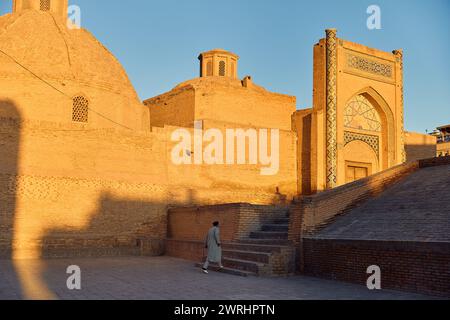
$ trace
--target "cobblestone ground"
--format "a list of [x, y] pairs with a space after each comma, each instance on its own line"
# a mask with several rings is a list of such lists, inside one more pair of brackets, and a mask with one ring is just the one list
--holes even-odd
[[[148, 300], [245, 300], [343, 299], [432, 299], [432, 297], [393, 291], [370, 291], [363, 286], [308, 277], [298, 276], [283, 278], [267, 278], [251, 277], [247, 278], [214, 272], [204, 275], [192, 262], [168, 257], [142, 258], [138, 257], [122, 258], [78, 259], [26, 261], [13, 265], [11, 261], [0, 261], [0, 299], [69, 299], [121, 300], [125, 299]], [[78, 265], [81, 269], [81, 291], [71, 291], [67, 289], [66, 281], [69, 276], [65, 271], [69, 265]]]

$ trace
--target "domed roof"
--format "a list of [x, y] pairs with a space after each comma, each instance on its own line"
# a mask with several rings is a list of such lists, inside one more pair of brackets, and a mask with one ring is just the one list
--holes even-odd
[[[234, 79], [229, 77], [215, 76], [209, 76], [207, 77], [200, 77], [188, 80], [181, 83], [176, 86], [173, 90], [181, 89], [185, 87], [190, 86], [196, 89], [202, 89], [209, 90], [215, 87], [224, 87], [237, 89], [243, 87], [243, 81], [238, 79]], [[263, 87], [253, 83], [252, 86], [247, 88], [247, 90], [251, 90], [256, 92], [265, 93], [271, 93]]]
[[[54, 86], [62, 91], [68, 90], [65, 86], [65, 81], [79, 83], [83, 85], [106, 91], [117, 93], [131, 99], [138, 101], [137, 95], [120, 63], [94, 36], [84, 29], [69, 29], [49, 12], [34, 10], [26, 10], [19, 13], [9, 14], [0, 17], [0, 77], [16, 78], [37, 77], [49, 82]], [[74, 92], [65, 92], [70, 95]]]

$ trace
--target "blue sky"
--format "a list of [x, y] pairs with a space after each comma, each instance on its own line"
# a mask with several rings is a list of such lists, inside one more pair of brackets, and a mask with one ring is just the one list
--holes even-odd
[[[141, 99], [145, 99], [169, 90], [181, 82], [198, 76], [199, 69], [197, 57], [200, 52], [218, 47], [232, 51], [240, 56], [239, 76], [252, 75], [256, 83], [273, 91], [297, 96], [297, 107], [301, 109], [312, 106], [312, 47], [324, 34], [324, 29], [331, 27], [338, 28], [338, 37], [390, 52], [394, 49], [403, 48], [405, 57], [405, 125], [408, 130], [423, 132], [445, 124], [450, 124], [450, 18], [450, 0], [343, 0], [339, 1], [329, 0], [299, 1], [291, 0], [187, 0], [130, 0], [69, 0], [70, 4], [80, 5], [82, 12], [82, 26], [92, 32], [123, 64]], [[382, 15], [382, 30], [371, 30], [366, 27], [367, 7], [373, 4], [380, 6]], [[0, 0], [0, 14], [11, 11], [11, 0]]]

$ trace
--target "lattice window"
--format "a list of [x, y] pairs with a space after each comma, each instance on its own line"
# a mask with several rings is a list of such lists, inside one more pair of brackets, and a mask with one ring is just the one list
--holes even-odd
[[361, 141], [367, 143], [375, 152], [377, 156], [378, 157], [379, 157], [380, 151], [380, 140], [378, 136], [362, 134], [351, 132], [346, 132], [348, 131], [344, 132], [344, 139], [345, 145], [353, 141]]
[[225, 66], [226, 66], [224, 61], [220, 61], [219, 64], [219, 76], [225, 76]]
[[381, 122], [380, 117], [378, 113], [375, 108], [368, 99], [361, 95], [358, 95], [352, 98], [345, 108], [344, 113], [344, 126], [348, 128], [352, 128], [357, 129], [377, 132], [381, 132]]
[[40, 0], [40, 10], [45, 11], [49, 11], [50, 9], [51, 3], [50, 5], [50, 0]]
[[212, 66], [212, 62], [210, 61], [208, 62], [207, 63], [206, 72], [207, 76], [212, 76], [213, 74]]
[[89, 101], [84, 97], [82, 96], [77, 96], [73, 98], [73, 100], [72, 121], [77, 122], [88, 122]]

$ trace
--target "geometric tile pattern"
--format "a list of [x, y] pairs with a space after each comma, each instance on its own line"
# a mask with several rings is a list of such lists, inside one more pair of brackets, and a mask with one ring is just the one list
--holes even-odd
[[347, 65], [348, 67], [376, 75], [385, 77], [392, 78], [393, 74], [393, 67], [390, 65], [381, 63], [358, 56], [351, 54], [347, 54]]
[[371, 146], [377, 155], [378, 158], [380, 150], [379, 145], [379, 137], [374, 135], [363, 134], [359, 133], [345, 131], [344, 134], [344, 144], [346, 145], [351, 142], [354, 141], [361, 141], [366, 143], [370, 146]]
[[337, 85], [337, 33], [335, 29], [327, 29], [326, 32], [326, 128], [326, 178], [327, 188], [330, 189], [336, 187], [337, 183], [337, 91], [336, 93]]
[[400, 71], [402, 82], [401, 80], [400, 89], [401, 93], [400, 98], [401, 96], [400, 109], [400, 123], [401, 147], [400, 145], [401, 151], [401, 157], [402, 163], [406, 162], [405, 140], [404, 119], [404, 97], [403, 76], [403, 54], [402, 50], [394, 50], [392, 53], [396, 55], [398, 60], [400, 64]]
[[381, 121], [378, 113], [370, 101], [362, 95], [355, 95], [350, 101], [345, 108], [344, 113], [344, 127], [351, 128], [370, 131], [381, 132]]

